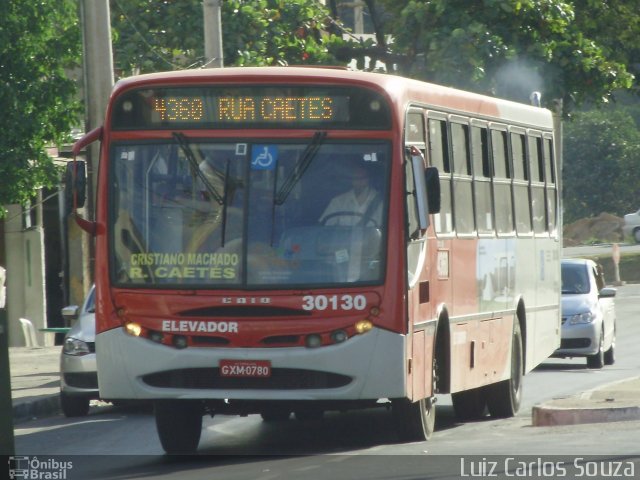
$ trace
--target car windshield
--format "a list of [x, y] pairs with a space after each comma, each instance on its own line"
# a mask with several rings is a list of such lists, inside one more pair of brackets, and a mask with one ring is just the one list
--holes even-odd
[[389, 142], [328, 142], [319, 134], [308, 140], [296, 143], [248, 142], [223, 143], [190, 139], [178, 134], [165, 143], [129, 143], [112, 145], [110, 204], [112, 276], [118, 285], [193, 287], [278, 287], [306, 285], [334, 285], [382, 282], [389, 171]]
[[590, 290], [589, 280], [587, 266], [583, 264], [575, 264], [563, 263], [561, 268], [562, 284], [562, 294], [587, 294]]

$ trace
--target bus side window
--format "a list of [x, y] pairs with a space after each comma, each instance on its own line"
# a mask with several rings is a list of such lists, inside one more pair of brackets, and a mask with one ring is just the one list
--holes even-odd
[[531, 203], [533, 222], [533, 229], [535, 234], [544, 234], [547, 230], [547, 217], [545, 205], [544, 178], [544, 160], [542, 154], [542, 137], [528, 135], [528, 154], [530, 161]]
[[467, 235], [474, 233], [474, 211], [473, 206], [472, 183], [469, 149], [469, 128], [467, 124], [450, 123], [451, 133], [453, 169], [453, 188], [454, 200], [453, 205], [454, 209], [455, 229], [458, 234]]
[[476, 221], [477, 230], [479, 234], [492, 234], [494, 231], [493, 214], [493, 207], [491, 189], [491, 167], [489, 153], [489, 147], [488, 132], [486, 127], [472, 126], [471, 131], [471, 150], [473, 170], [474, 186], [474, 197]]
[[441, 204], [440, 212], [434, 215], [434, 221], [435, 229], [438, 234], [447, 234], [453, 232], [452, 203], [451, 172], [449, 157], [447, 125], [445, 121], [436, 119], [429, 119], [428, 123], [429, 129], [429, 158], [432, 166], [437, 167], [440, 174]]
[[544, 150], [545, 177], [546, 191], [546, 200], [548, 220], [548, 228], [551, 233], [555, 232], [557, 227], [557, 188], [555, 180], [554, 159], [553, 145], [551, 138], [544, 138], [543, 142]]
[[491, 130], [493, 164], [494, 168], [493, 186], [494, 190], [494, 203], [496, 207], [495, 213], [496, 217], [496, 228], [498, 234], [509, 234], [513, 232], [513, 211], [511, 189], [511, 182], [512, 174], [510, 170], [506, 132], [501, 130]]
[[515, 212], [516, 228], [518, 234], [530, 234], [532, 230], [529, 193], [529, 172], [527, 166], [527, 162], [524, 133], [518, 133], [512, 132], [510, 135], [513, 166], [513, 192]]

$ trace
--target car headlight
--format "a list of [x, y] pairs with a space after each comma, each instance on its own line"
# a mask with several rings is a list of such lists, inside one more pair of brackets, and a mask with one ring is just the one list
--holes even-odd
[[571, 316], [568, 323], [572, 325], [579, 324], [585, 324], [592, 323], [596, 317], [594, 313], [589, 311], [590, 312], [585, 312]]
[[90, 353], [89, 347], [87, 343], [81, 340], [74, 338], [67, 338], [64, 342], [63, 349], [63, 353], [68, 355], [79, 356], [85, 355]]

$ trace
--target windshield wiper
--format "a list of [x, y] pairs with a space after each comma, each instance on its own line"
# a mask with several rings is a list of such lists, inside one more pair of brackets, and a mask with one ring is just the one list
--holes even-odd
[[326, 137], [327, 133], [319, 131], [314, 134], [312, 139], [303, 152], [301, 158], [287, 178], [285, 180], [275, 196], [274, 201], [274, 205], [282, 205], [286, 200], [288, 196], [302, 177], [314, 158], [321, 145]]
[[223, 194], [221, 195], [208, 179], [204, 173], [200, 168], [200, 163], [196, 157], [193, 150], [189, 144], [187, 137], [183, 134], [175, 131], [173, 135], [186, 157], [191, 167], [195, 174], [202, 182], [210, 195], [218, 204], [222, 206], [222, 211], [220, 212], [221, 222], [221, 246], [225, 247], [225, 242], [227, 218], [227, 203], [230, 190], [234, 191], [242, 182], [233, 182], [232, 186], [229, 185], [229, 180], [230, 160], [227, 159], [224, 174], [210, 165], [213, 174], [219, 179], [223, 181]]
[[[216, 189], [207, 178], [200, 168], [200, 162], [198, 162], [186, 136], [182, 133], [177, 132], [173, 132], [173, 135], [188, 161], [195, 175], [201, 180], [208, 192], [218, 204], [223, 205], [225, 198]], [[216, 169], [212, 167], [213, 173], [224, 182], [226, 187], [226, 175], [220, 172]]]

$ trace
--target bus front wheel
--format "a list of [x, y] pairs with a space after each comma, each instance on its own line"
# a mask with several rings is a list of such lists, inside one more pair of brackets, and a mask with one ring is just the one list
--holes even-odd
[[413, 403], [407, 399], [394, 399], [392, 405], [392, 411], [398, 435], [402, 441], [422, 441], [429, 440], [433, 433], [435, 425], [435, 398], [425, 398]]
[[203, 411], [200, 402], [172, 400], [161, 400], [155, 402], [154, 406], [156, 426], [160, 441], [163, 448], [167, 454], [187, 454], [194, 453], [197, 449], [200, 439], [202, 427]]
[[453, 393], [451, 395], [454, 411], [458, 419], [464, 421], [481, 419], [485, 414], [487, 402], [485, 391], [482, 387]]

